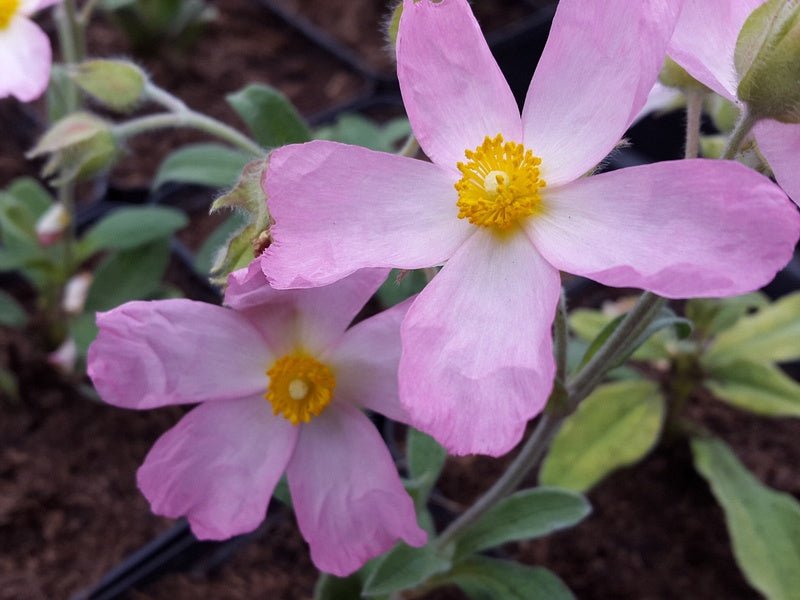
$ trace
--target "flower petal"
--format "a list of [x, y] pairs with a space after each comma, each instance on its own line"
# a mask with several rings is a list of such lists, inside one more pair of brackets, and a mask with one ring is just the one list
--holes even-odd
[[9, 26], [0, 32], [0, 98], [12, 95], [23, 102], [28, 102], [40, 97], [48, 86], [52, 57], [50, 43], [46, 34], [34, 23], [24, 16], [20, 15], [13, 18]]
[[685, 69], [693, 77], [719, 94], [731, 100], [735, 100], [738, 86], [738, 77], [734, 63], [734, 54], [739, 33], [747, 18], [764, 0], [686, 0], [668, 51], [669, 56]]
[[609, 0], [603, 3], [592, 0], [561, 0], [543, 53], [531, 82], [522, 116], [525, 145], [542, 159], [542, 175], [549, 185], [558, 185], [574, 180], [594, 167], [612, 150], [644, 105], [661, 69], [667, 45], [678, 17], [681, 2], [669, 0]]
[[225, 303], [248, 317], [261, 330], [269, 345], [277, 356], [296, 348], [298, 343], [312, 352], [321, 352], [339, 340], [353, 320], [388, 276], [389, 269], [363, 269], [333, 284], [319, 288], [291, 290], [278, 290], [270, 287], [259, 260], [254, 260], [249, 266], [229, 274]]
[[800, 156], [800, 124], [786, 124], [771, 120], [763, 120], [756, 125], [755, 134], [759, 148], [768, 162], [778, 182], [795, 203], [800, 205], [800, 166], [797, 161]]
[[445, 262], [473, 230], [467, 221], [458, 218], [457, 195], [454, 186], [457, 175], [427, 162], [330, 142], [318, 141], [279, 149], [272, 153], [265, 177], [265, 186], [271, 214], [276, 221], [272, 229], [274, 241], [262, 256], [264, 272], [275, 287], [312, 287], [331, 283], [365, 267], [425, 268]]
[[560, 291], [560, 276], [536, 251], [522, 233], [514, 233], [502, 241], [487, 231], [481, 231], [469, 240], [420, 294], [409, 311], [401, 331], [403, 350], [399, 368], [400, 398], [407, 408], [415, 427], [433, 436], [453, 454], [483, 453], [497, 456], [507, 452], [520, 440], [527, 422], [542, 410], [550, 393], [554, 372], [554, 362], [551, 345], [551, 326]]
[[522, 141], [522, 130], [518, 105], [486, 42], [466, 0], [405, 0], [397, 40], [397, 71], [405, 107], [416, 137], [428, 157], [438, 164], [455, 170], [457, 161], [465, 161], [465, 150], [473, 150], [487, 137], [502, 133], [506, 140]]
[[671, 298], [736, 295], [759, 288], [771, 280], [775, 273], [789, 261], [800, 230], [800, 217], [780, 189], [763, 176], [737, 163], [712, 160], [682, 160], [629, 168], [583, 179], [545, 195], [546, 211], [532, 222], [527, 231], [540, 252], [558, 269], [591, 278], [610, 286], [643, 288]]
[[273, 416], [264, 398], [252, 398], [221, 403], [207, 403], [195, 408], [155, 443], [137, 474], [138, 485], [150, 503], [154, 513], [172, 518], [187, 516], [193, 532], [198, 539], [221, 540], [256, 529], [265, 517], [268, 502], [294, 450], [299, 429], [283, 418]]
[[345, 333], [338, 345], [331, 349], [330, 362], [335, 369], [337, 381], [336, 394], [338, 398], [372, 410], [399, 422], [408, 423], [409, 419], [406, 409], [399, 403], [397, 373], [401, 353], [400, 326], [411, 304], [410, 299], [355, 325]]
[[424, 546], [427, 537], [417, 524], [413, 502], [403, 487], [392, 459], [377, 430], [361, 412], [348, 404], [334, 404], [302, 430], [287, 472], [294, 507], [300, 530], [310, 546], [312, 560], [320, 570], [339, 576], [346, 576], [360, 568], [366, 561], [388, 550], [400, 539], [413, 546]]
[[96, 314], [99, 333], [88, 352], [88, 373], [102, 398], [108, 403], [125, 408], [147, 409], [166, 405], [248, 397], [265, 392], [267, 384], [266, 369], [272, 361], [272, 356], [262, 336], [248, 320], [231, 310], [200, 302], [178, 299], [150, 302], [130, 302], [107, 312]]

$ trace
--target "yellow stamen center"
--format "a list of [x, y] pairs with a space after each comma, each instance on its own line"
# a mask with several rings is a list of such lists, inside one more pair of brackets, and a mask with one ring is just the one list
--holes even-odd
[[17, 12], [20, 5], [20, 0], [0, 0], [0, 31], [6, 29]]
[[475, 225], [505, 231], [521, 220], [534, 214], [541, 208], [540, 190], [547, 185], [540, 175], [541, 160], [521, 144], [514, 142], [504, 142], [503, 135], [499, 134], [493, 138], [488, 137], [474, 150], [464, 151], [469, 162], [456, 164], [463, 177], [455, 184], [458, 195], [459, 218], [465, 218]]
[[313, 418], [322, 413], [331, 402], [336, 383], [336, 379], [330, 367], [303, 352], [299, 351], [279, 358], [267, 371], [270, 382], [265, 398], [272, 404], [274, 415], [280, 414], [296, 426], [301, 422], [308, 423]]

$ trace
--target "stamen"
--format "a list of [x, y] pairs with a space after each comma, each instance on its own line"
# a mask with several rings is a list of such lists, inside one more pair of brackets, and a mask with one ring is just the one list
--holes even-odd
[[336, 382], [335, 377], [329, 366], [302, 352], [297, 352], [279, 358], [268, 370], [269, 386], [265, 397], [272, 404], [274, 415], [281, 415], [295, 425], [302, 422], [306, 423], [323, 412], [332, 400]]
[[0, 31], [6, 29], [10, 24], [13, 18], [17, 13], [20, 6], [20, 0], [0, 0]]
[[475, 225], [505, 231], [521, 220], [535, 214], [541, 207], [540, 190], [547, 185], [540, 175], [540, 159], [522, 145], [515, 142], [504, 142], [503, 135], [499, 134], [493, 138], [488, 137], [474, 150], [464, 151], [469, 162], [456, 164], [463, 177], [455, 184], [458, 195], [459, 218], [465, 218]]

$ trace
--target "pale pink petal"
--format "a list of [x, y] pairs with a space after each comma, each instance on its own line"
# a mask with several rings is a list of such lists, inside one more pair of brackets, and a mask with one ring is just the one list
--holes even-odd
[[221, 540], [256, 529], [264, 519], [270, 498], [289, 461], [296, 444], [299, 429], [283, 418], [273, 416], [267, 401], [261, 397], [220, 403], [208, 403], [195, 408], [155, 443], [137, 474], [138, 485], [150, 503], [154, 513], [171, 518], [187, 517], [193, 532], [198, 539]]
[[0, 98], [12, 95], [24, 102], [32, 101], [42, 95], [48, 85], [52, 59], [50, 43], [46, 34], [34, 23], [24, 16], [19, 15], [13, 18], [9, 26], [0, 32]]
[[756, 125], [755, 134], [759, 149], [767, 160], [778, 182], [795, 203], [800, 205], [800, 124], [786, 124], [771, 120], [763, 120]]
[[232, 310], [200, 302], [178, 299], [150, 302], [130, 302], [110, 311], [96, 314], [99, 333], [88, 352], [88, 373], [102, 398], [108, 403], [125, 408], [147, 409], [165, 405], [249, 397], [266, 391], [267, 381], [266, 370], [274, 359], [259, 331], [245, 318]]
[[548, 193], [544, 198], [546, 208], [543, 214], [530, 222], [528, 232], [540, 252], [554, 265], [564, 271], [588, 277], [610, 286], [642, 288], [672, 298], [736, 295], [754, 290], [766, 284], [789, 261], [800, 230], [800, 216], [778, 187], [758, 173], [735, 162], [699, 159], [667, 162], [629, 168], [583, 179]]
[[457, 196], [454, 185], [458, 175], [427, 162], [325, 141], [278, 148], [271, 155], [264, 180], [270, 211], [275, 223], [271, 231], [274, 241], [262, 256], [264, 272], [275, 287], [310, 287], [329, 284], [365, 267], [425, 268], [445, 262], [473, 230], [473, 226], [458, 217]]
[[392, 459], [378, 432], [365, 415], [349, 404], [334, 404], [303, 428], [287, 470], [288, 480], [296, 516], [301, 531], [310, 546], [312, 560], [320, 570], [339, 576], [346, 576], [360, 568], [366, 561], [387, 551], [399, 540], [418, 547], [424, 545], [427, 537], [417, 524], [413, 503], [403, 487]]
[[554, 363], [551, 345], [551, 327], [560, 291], [560, 275], [538, 254], [524, 234], [516, 232], [501, 240], [489, 231], [481, 231], [469, 240], [420, 294], [409, 311], [401, 331], [403, 350], [399, 371], [400, 397], [412, 418], [415, 427], [433, 436], [453, 454], [481, 453], [497, 456], [509, 451], [522, 437], [527, 421], [543, 410], [552, 386]]
[[522, 131], [518, 105], [486, 42], [466, 0], [405, 0], [397, 40], [397, 71], [405, 107], [416, 137], [427, 156], [438, 164], [455, 170], [457, 162], [466, 160], [464, 150], [473, 150], [488, 136], [495, 137], [499, 132], [508, 140], [521, 141]]
[[543, 160], [541, 167], [542, 175], [549, 185], [558, 185], [574, 180], [594, 167], [612, 150], [643, 107], [660, 71], [668, 42], [678, 17], [681, 2], [672, 0], [561, 0], [544, 50], [531, 83], [523, 110], [524, 140], [526, 147]]
[[248, 317], [261, 331], [275, 353], [279, 355], [296, 348], [298, 343], [308, 350], [316, 353], [321, 352], [340, 339], [343, 333], [388, 276], [389, 269], [363, 269], [333, 284], [319, 288], [288, 290], [277, 290], [269, 286], [258, 259], [246, 267], [230, 274], [225, 297], [225, 303]]
[[735, 100], [738, 86], [738, 78], [734, 62], [734, 54], [739, 32], [750, 13], [765, 0], [685, 0], [684, 7], [669, 47], [669, 56], [679, 64], [693, 77], [719, 94], [731, 100]]
[[399, 403], [397, 373], [401, 351], [400, 326], [413, 300], [407, 300], [356, 325], [345, 333], [338, 345], [331, 349], [329, 361], [336, 373], [336, 394], [338, 398], [372, 410], [402, 423], [409, 423], [409, 418], [406, 409]]

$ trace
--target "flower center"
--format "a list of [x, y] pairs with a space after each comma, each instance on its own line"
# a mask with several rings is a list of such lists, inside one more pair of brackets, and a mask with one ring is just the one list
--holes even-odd
[[0, 0], [0, 30], [6, 29], [17, 12], [20, 4], [20, 0]]
[[331, 402], [336, 382], [335, 377], [330, 367], [302, 352], [299, 351], [279, 358], [267, 371], [270, 382], [265, 397], [272, 404], [274, 415], [280, 414], [296, 426], [301, 422], [308, 423], [314, 417], [320, 415]]
[[464, 151], [468, 162], [458, 162], [457, 167], [463, 176], [455, 185], [458, 195], [459, 218], [465, 218], [475, 225], [505, 231], [520, 220], [535, 214], [541, 205], [540, 191], [547, 184], [540, 176], [541, 159], [517, 142], [504, 142], [503, 135], [499, 134], [493, 138], [488, 137], [474, 150]]

